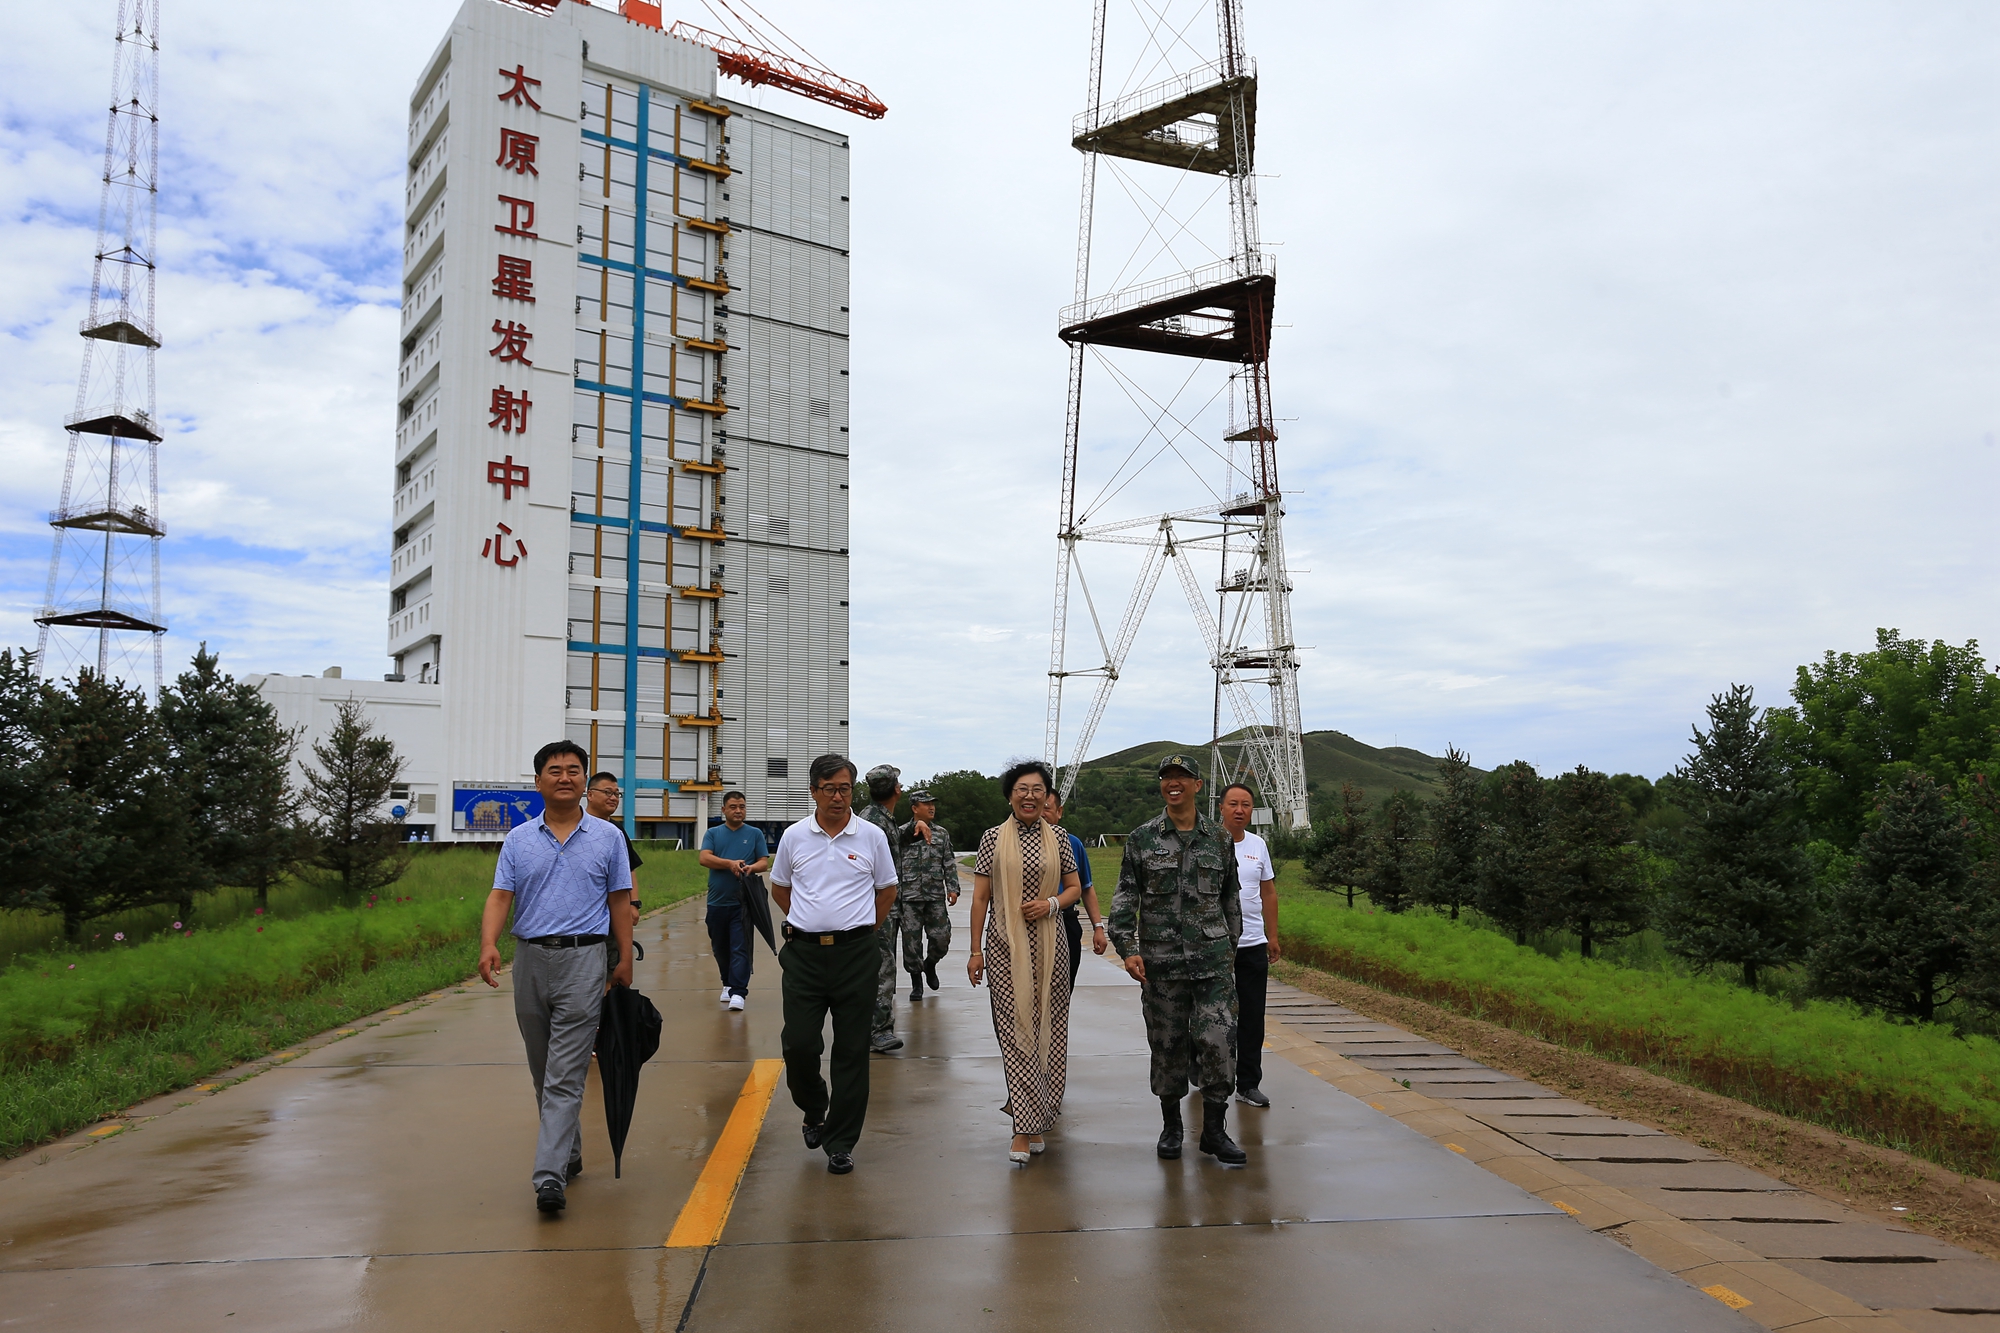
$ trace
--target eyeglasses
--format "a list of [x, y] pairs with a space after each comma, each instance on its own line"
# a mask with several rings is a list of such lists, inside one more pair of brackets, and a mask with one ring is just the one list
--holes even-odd
[[1026, 786], [1017, 784], [1014, 790], [1015, 794], [1036, 797], [1045, 796], [1048, 792], [1048, 788], [1041, 786]]
[[814, 789], [830, 796], [842, 796], [851, 795], [854, 787], [850, 784], [835, 785], [831, 784], [820, 784]]
[[591, 789], [591, 794], [605, 797], [615, 800], [622, 796], [622, 790], [616, 787], [601, 786]]

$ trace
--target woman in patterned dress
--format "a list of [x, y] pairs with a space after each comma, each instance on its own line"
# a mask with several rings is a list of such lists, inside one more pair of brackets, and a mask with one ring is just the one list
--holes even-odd
[[983, 945], [968, 958], [968, 975], [973, 986], [988, 981], [995, 1032], [1000, 1044], [1014, 1132], [1009, 1160], [1020, 1166], [1045, 1149], [1045, 1136], [1060, 1110], [1066, 1087], [1069, 991], [1068, 942], [1056, 913], [1078, 900], [1082, 887], [1068, 834], [1041, 819], [1041, 809], [1054, 784], [1049, 768], [1037, 760], [1011, 765], [1000, 780], [1013, 816], [982, 835], [975, 864], [971, 920], [974, 941]]

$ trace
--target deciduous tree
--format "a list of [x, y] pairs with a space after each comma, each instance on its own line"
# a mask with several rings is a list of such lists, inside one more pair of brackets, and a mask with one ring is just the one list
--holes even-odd
[[1880, 789], [1913, 768], [1923, 770], [1960, 797], [1976, 772], [1992, 772], [2000, 746], [2000, 678], [1985, 665], [1975, 641], [1958, 648], [1941, 641], [1904, 640], [1896, 630], [1878, 629], [1875, 650], [1857, 654], [1828, 652], [1820, 663], [1799, 667], [1792, 693], [1794, 705], [1770, 710], [1768, 724], [1776, 736], [1811, 825], [1811, 835], [1850, 851], [1857, 847]]

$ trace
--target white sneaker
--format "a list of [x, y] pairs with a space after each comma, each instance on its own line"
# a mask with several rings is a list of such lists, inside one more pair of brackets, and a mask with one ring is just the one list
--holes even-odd
[[730, 989], [726, 987], [722, 989], [719, 998], [719, 1003], [728, 1004], [732, 997]]
[[741, 996], [732, 996], [728, 1002], [728, 1007], [733, 1011], [741, 1011], [745, 1009], [745, 997]]

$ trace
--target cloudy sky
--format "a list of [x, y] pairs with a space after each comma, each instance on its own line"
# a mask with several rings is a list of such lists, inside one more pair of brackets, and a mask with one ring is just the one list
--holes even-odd
[[[1535, 0], [1249, 0], [1248, 45], [1260, 64], [1259, 162], [1264, 234], [1281, 264], [1274, 366], [1306, 725], [1434, 751], [1456, 742], [1476, 760], [1661, 773], [1676, 762], [1707, 695], [1740, 680], [1780, 703], [1798, 663], [1871, 644], [1878, 625], [1929, 638], [1994, 640], [1991, 552], [2000, 484], [2000, 10], [1985, 0], [1539, 3]], [[854, 727], [857, 757], [922, 773], [1041, 749], [1065, 364], [1053, 317], [1071, 295], [1079, 158], [1066, 144], [1085, 78], [1088, 0], [980, 6], [766, 0], [764, 12], [891, 106], [875, 125], [736, 85], [731, 93], [853, 134]], [[165, 2], [160, 405], [170, 424], [162, 461], [170, 672], [204, 638], [238, 671], [383, 671], [404, 100], [456, 0], [354, 0], [339, 7]], [[0, 31], [0, 642], [32, 644], [77, 367], [98, 193], [114, 0], [8, 7]], [[1163, 586], [1095, 748], [1207, 735], [1210, 701], [1198, 641], [1173, 589]], [[1087, 467], [1106, 472], [1131, 441], [1111, 380], [1097, 380]], [[1199, 502], [1201, 478], [1162, 471], [1119, 499], [1127, 515]], [[1099, 263], [1123, 264], [1130, 235], [1108, 216]], [[1122, 597], [1115, 557], [1090, 568], [1102, 602]], [[1138, 31], [1134, 0], [1112, 0], [1113, 43]], [[1136, 74], [1124, 58], [1107, 70], [1108, 92]]]

